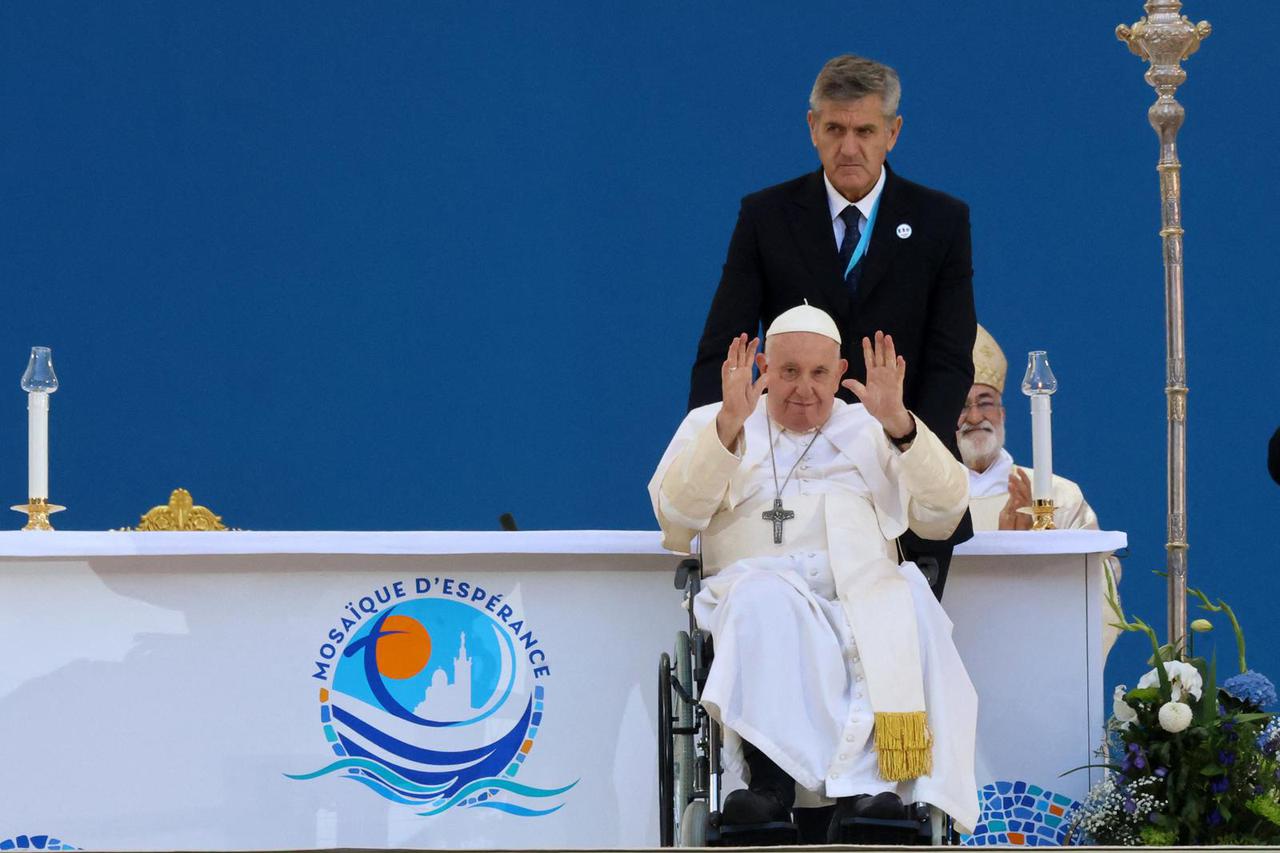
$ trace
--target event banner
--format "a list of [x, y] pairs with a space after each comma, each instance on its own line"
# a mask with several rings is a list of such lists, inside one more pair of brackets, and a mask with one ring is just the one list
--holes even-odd
[[472, 848], [653, 845], [657, 842], [655, 676], [657, 655], [687, 618], [670, 580], [674, 557], [616, 555], [320, 556], [127, 557], [0, 562], [0, 593], [9, 615], [0, 630], [8, 651], [0, 679], [0, 716], [8, 772], [0, 783], [0, 838], [48, 848], [143, 849], [365, 847]]

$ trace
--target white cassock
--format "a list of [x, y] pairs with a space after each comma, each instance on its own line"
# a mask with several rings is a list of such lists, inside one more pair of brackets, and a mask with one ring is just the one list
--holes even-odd
[[[993, 531], [999, 529], [999, 516], [1009, 497], [1008, 480], [1015, 468], [1031, 479], [1033, 470], [1016, 465], [1007, 450], [1001, 449], [998, 458], [982, 473], [970, 470], [970, 507], [973, 526], [976, 531]], [[1054, 524], [1059, 529], [1100, 529], [1096, 515], [1085, 499], [1078, 484], [1055, 474], [1052, 479], [1052, 499], [1054, 503]], [[1102, 653], [1105, 660], [1121, 631], [1114, 624], [1114, 615], [1105, 606], [1102, 615]], [[1103, 559], [1118, 585], [1121, 579], [1122, 567], [1119, 558], [1107, 553]]]
[[[918, 437], [905, 452], [897, 450], [865, 408], [838, 400], [811, 449], [800, 458], [815, 433], [797, 434], [772, 426], [778, 484], [797, 466], [780, 497], [796, 517], [784, 523], [782, 544], [774, 544], [773, 525], [761, 517], [776, 498], [764, 401], [747, 421], [735, 453], [722, 447], [714, 425], [719, 403], [690, 411], [668, 447], [648, 488], [667, 548], [686, 553], [699, 532], [706, 579], [693, 608], [699, 625], [715, 639], [715, 658], [701, 701], [726, 730], [725, 764], [742, 773], [740, 737], [755, 745], [807, 790], [830, 798], [894, 790], [905, 802], [926, 801], [951, 814], [963, 832], [971, 830], [979, 815], [974, 768], [977, 696], [951, 639], [952, 626], [915, 563], [898, 564], [895, 540], [908, 527], [925, 538], [946, 539], [958, 524], [968, 502], [967, 471], [917, 418]], [[885, 661], [922, 674], [917, 686], [932, 738], [931, 770], [915, 778], [887, 781], [872, 726], [900, 686]], [[905, 607], [891, 623], [866, 604], [889, 588], [900, 590]], [[873, 699], [868, 682], [880, 685]]]

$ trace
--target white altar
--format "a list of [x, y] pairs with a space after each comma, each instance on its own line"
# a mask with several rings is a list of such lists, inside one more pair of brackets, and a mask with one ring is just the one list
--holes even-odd
[[[0, 840], [39, 836], [81, 849], [448, 848], [644, 847], [657, 845], [655, 665], [685, 618], [671, 580], [676, 558], [659, 548], [657, 533], [593, 531], [496, 533], [403, 532], [27, 533], [0, 532], [0, 598], [5, 604], [0, 704], [7, 773], [0, 782]], [[978, 784], [1017, 783], [1079, 799], [1090, 779], [1084, 771], [1059, 780], [1058, 773], [1088, 762], [1101, 733], [1104, 701], [1099, 633], [1102, 586], [1098, 554], [1125, 546], [1122, 532], [981, 533], [957, 551], [944, 600], [980, 698]]]

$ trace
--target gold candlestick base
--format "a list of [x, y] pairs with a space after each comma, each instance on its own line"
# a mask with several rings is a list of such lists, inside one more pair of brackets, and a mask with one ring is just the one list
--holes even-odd
[[49, 503], [47, 499], [37, 498], [31, 498], [28, 504], [11, 506], [14, 511], [26, 513], [29, 520], [22, 530], [43, 530], [50, 531], [54, 529], [50, 523], [49, 516], [53, 513], [67, 509], [66, 507]]
[[1031, 530], [1050, 530], [1057, 529], [1054, 523], [1054, 515], [1055, 507], [1052, 499], [1033, 499], [1031, 506], [1019, 508], [1018, 512], [1034, 516], [1033, 518]]

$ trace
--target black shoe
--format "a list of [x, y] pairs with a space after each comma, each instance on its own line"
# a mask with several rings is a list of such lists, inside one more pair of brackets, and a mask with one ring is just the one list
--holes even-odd
[[731, 792], [726, 798], [722, 808], [722, 825], [733, 825], [790, 821], [790, 812], [795, 799], [795, 781], [766, 755], [749, 742], [743, 741], [743, 753], [750, 772], [749, 789]]
[[853, 817], [887, 820], [907, 820], [907, 808], [897, 795], [891, 792], [883, 792], [872, 797], [864, 797], [853, 805]]
[[795, 807], [791, 812], [798, 831], [800, 845], [821, 845], [827, 843], [828, 829], [835, 809], [834, 805], [820, 807], [808, 808]]
[[790, 820], [790, 803], [785, 802], [778, 792], [771, 790], [740, 789], [728, 794], [721, 809], [721, 826], [729, 826], [778, 822], [786, 822]]
[[878, 820], [906, 820], [908, 816], [906, 807], [898, 796], [891, 792], [883, 792], [873, 796], [865, 794], [839, 798], [828, 829], [827, 843], [848, 843], [848, 831], [858, 819]]

